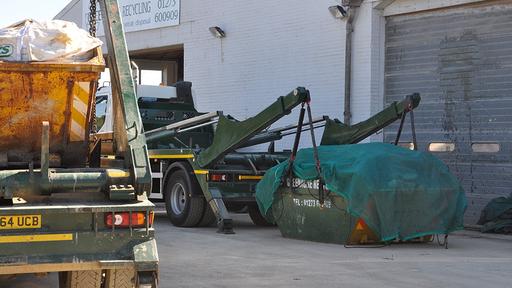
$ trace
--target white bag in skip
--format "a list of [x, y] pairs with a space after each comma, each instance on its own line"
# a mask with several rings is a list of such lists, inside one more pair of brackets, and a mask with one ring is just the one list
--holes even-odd
[[16, 23], [0, 30], [0, 61], [87, 61], [87, 52], [103, 44], [98, 38], [90, 36], [88, 32], [78, 27], [75, 23], [61, 20], [54, 20], [39, 22], [28, 19]]

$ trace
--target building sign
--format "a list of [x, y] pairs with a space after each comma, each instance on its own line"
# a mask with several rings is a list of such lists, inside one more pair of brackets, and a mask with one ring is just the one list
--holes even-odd
[[[175, 26], [180, 24], [180, 0], [119, 0], [119, 9], [123, 22], [125, 32], [137, 31], [164, 27], [171, 26]], [[82, 0], [84, 16], [82, 26], [84, 29], [89, 30], [89, 11], [90, 0]], [[103, 36], [104, 34], [100, 5], [97, 5], [97, 36]]]

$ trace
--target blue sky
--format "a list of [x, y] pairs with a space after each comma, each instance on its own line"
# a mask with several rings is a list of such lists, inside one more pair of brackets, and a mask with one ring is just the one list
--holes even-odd
[[2, 1], [2, 9], [0, 9], [0, 27], [4, 27], [20, 20], [28, 18], [32, 18], [36, 20], [47, 20], [51, 19], [65, 7], [71, 0], [12, 0], [8, 1]]

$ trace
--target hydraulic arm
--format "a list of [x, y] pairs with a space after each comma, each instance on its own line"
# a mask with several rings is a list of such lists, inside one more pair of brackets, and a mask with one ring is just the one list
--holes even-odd
[[281, 96], [272, 104], [255, 116], [243, 121], [238, 121], [230, 119], [222, 115], [219, 118], [216, 131], [212, 145], [200, 153], [197, 159], [200, 167], [205, 167], [216, 161], [228, 153], [240, 147], [246, 141], [284, 116], [290, 113], [292, 109], [301, 103], [309, 101], [310, 97], [308, 90], [302, 87], [298, 87], [286, 96]]
[[321, 142], [321, 145], [332, 145], [353, 144], [359, 142], [395, 121], [402, 118], [403, 113], [406, 113], [414, 109], [419, 105], [421, 98], [418, 92], [407, 96], [406, 99], [400, 102], [394, 102], [384, 110], [366, 120], [350, 126], [342, 123], [338, 119], [331, 120], [327, 120]]
[[123, 156], [126, 164], [133, 174], [136, 193], [140, 195], [151, 190], [151, 174], [147, 147], [145, 137], [143, 134], [143, 127], [137, 104], [137, 100], [135, 92], [135, 85], [131, 74], [132, 72], [121, 17], [117, 0], [101, 0], [100, 5], [103, 14], [105, 34], [108, 50], [108, 61], [111, 65], [110, 70], [112, 86], [114, 122], [114, 134], [116, 146], [116, 154]]

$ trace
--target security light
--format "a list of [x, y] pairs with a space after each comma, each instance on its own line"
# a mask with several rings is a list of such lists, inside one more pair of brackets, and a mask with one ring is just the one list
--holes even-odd
[[214, 36], [217, 38], [224, 38], [226, 36], [225, 33], [221, 28], [217, 26], [212, 26], [214, 27], [209, 27], [209, 30], [212, 34]]
[[339, 5], [336, 5], [328, 7], [328, 9], [334, 18], [341, 19], [347, 16], [347, 10], [341, 6]]

